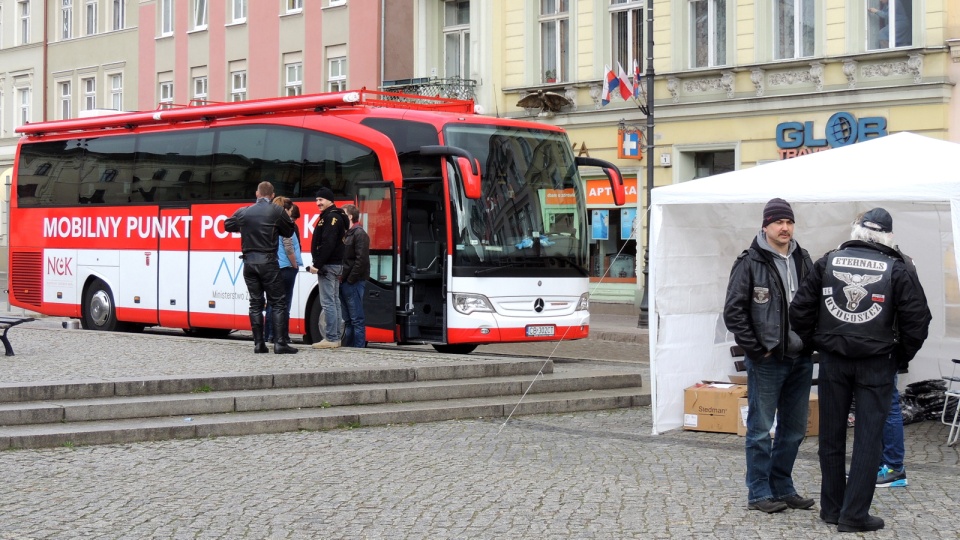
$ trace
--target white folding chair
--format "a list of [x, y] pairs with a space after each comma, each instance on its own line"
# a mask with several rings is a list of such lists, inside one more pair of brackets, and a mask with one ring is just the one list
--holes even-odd
[[[960, 366], [960, 359], [953, 359], [954, 366], [951, 376], [942, 376], [947, 382], [947, 387], [945, 391], [944, 407], [942, 412], [941, 419], [942, 423], [951, 427], [948, 437], [947, 446], [951, 446], [957, 443], [960, 432], [960, 400], [960, 374], [958, 374], [958, 366]], [[947, 417], [951, 400], [955, 400], [952, 420], [948, 421]]]

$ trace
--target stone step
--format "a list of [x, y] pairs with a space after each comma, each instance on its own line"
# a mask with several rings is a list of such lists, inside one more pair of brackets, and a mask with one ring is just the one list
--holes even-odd
[[22, 383], [0, 383], [0, 403], [73, 399], [85, 399], [127, 396], [204, 393], [215, 391], [248, 390], [275, 388], [290, 388], [358, 384], [395, 383], [525, 375], [533, 376], [540, 372], [547, 374], [554, 372], [553, 362], [540, 359], [496, 359], [486, 358], [482, 361], [456, 362], [405, 367], [337, 368], [306, 371], [291, 371], [267, 373], [202, 374], [198, 375], [142, 378], [123, 378], [83, 381]]
[[529, 394], [522, 398], [515, 396], [486, 397], [331, 407], [196, 415], [189, 417], [180, 416], [65, 423], [35, 424], [0, 428], [0, 450], [77, 445], [124, 443], [159, 440], [275, 433], [305, 430], [323, 430], [348, 427], [427, 422], [469, 418], [502, 418], [512, 415], [555, 413], [633, 407], [649, 405], [651, 396], [637, 387], [615, 389]]
[[596, 370], [569, 370], [562, 373], [546, 374], [535, 380], [530, 375], [442, 380], [402, 383], [361, 384], [302, 387], [270, 388], [183, 394], [151, 395], [0, 403], [0, 426], [174, 416], [185, 416], [270, 410], [376, 404], [513, 395], [521, 395], [526, 392], [541, 393], [593, 390], [642, 386], [641, 374]]

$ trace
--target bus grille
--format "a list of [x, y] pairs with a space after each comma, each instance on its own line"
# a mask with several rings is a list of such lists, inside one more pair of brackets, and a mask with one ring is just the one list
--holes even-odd
[[11, 259], [10, 292], [19, 302], [25, 303], [39, 308], [42, 300], [42, 265], [43, 255], [39, 252], [14, 252]]

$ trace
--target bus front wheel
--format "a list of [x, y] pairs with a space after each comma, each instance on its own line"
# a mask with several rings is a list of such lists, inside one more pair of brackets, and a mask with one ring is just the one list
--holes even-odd
[[449, 354], [468, 354], [472, 352], [477, 348], [477, 344], [433, 344], [432, 346], [437, 352]]
[[90, 285], [84, 294], [83, 307], [82, 328], [87, 329], [109, 331], [114, 331], [117, 327], [116, 309], [113, 297], [109, 287], [101, 279], [96, 279]]

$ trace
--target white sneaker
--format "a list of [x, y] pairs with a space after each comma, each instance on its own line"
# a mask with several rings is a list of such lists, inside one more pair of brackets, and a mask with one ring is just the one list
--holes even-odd
[[312, 345], [312, 348], [317, 349], [328, 349], [337, 348], [341, 347], [341, 341], [329, 341], [324, 339], [319, 342]]

